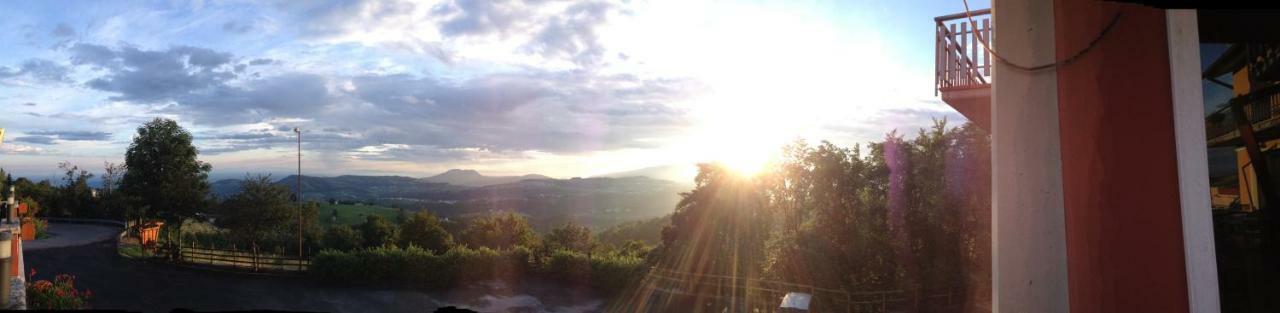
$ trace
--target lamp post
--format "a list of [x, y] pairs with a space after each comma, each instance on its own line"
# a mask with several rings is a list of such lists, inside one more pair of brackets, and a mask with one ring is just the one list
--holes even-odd
[[296, 194], [299, 214], [298, 217], [298, 255], [300, 259], [303, 258], [303, 211], [301, 185], [301, 133], [299, 128], [295, 127], [294, 131], [297, 136], [297, 181]]

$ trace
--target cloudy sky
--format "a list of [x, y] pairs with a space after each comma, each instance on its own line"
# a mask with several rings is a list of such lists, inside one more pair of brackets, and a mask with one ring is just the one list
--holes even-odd
[[[295, 167], [293, 126], [303, 129], [304, 170], [315, 175], [361, 174], [427, 176], [452, 168], [473, 168], [487, 174], [539, 173], [558, 177], [587, 176], [654, 166], [713, 160], [752, 162], [794, 138], [825, 139], [845, 145], [875, 140], [894, 129], [911, 133], [934, 118], [962, 119], [934, 97], [932, 17], [963, 11], [961, 1], [710, 2], [680, 1], [453, 1], [436, 2], [364, 1], [196, 2], [0, 1], [0, 127], [8, 129], [0, 153], [0, 167], [26, 176], [49, 177], [64, 159], [98, 171], [104, 161], [119, 162], [138, 125], [157, 117], [174, 119], [193, 133], [202, 159], [213, 164], [215, 176], [233, 177], [251, 173], [288, 173]], [[987, 1], [974, 1], [974, 7], [988, 7]]]

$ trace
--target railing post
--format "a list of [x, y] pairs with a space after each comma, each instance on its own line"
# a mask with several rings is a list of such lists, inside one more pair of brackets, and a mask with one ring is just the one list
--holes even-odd
[[13, 235], [12, 231], [8, 230], [0, 231], [0, 264], [0, 268], [0, 276], [3, 280], [0, 284], [0, 309], [8, 309], [12, 304], [10, 300], [12, 293], [12, 278], [13, 274], [10, 271], [14, 261], [12, 253]]

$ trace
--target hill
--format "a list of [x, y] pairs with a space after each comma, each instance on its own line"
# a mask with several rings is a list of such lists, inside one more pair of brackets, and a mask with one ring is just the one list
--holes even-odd
[[[400, 176], [357, 176], [349, 175], [333, 177], [302, 176], [303, 198], [327, 203], [338, 202], [361, 202], [374, 205], [411, 210], [429, 210], [443, 217], [461, 218], [498, 211], [518, 212], [527, 216], [535, 229], [544, 230], [572, 221], [600, 229], [626, 222], [657, 217], [670, 213], [679, 199], [678, 192], [687, 191], [687, 187], [673, 182], [642, 177], [610, 178], [603, 177], [566, 179], [530, 178], [505, 183], [481, 186], [465, 186]], [[213, 191], [218, 198], [226, 198], [238, 192], [240, 180], [223, 180], [213, 183]], [[296, 176], [281, 178], [277, 183], [292, 189], [297, 185]]]
[[443, 173], [423, 179], [428, 182], [445, 183], [453, 185], [475, 187], [511, 183], [529, 179], [551, 179], [551, 177], [535, 174], [531, 174], [520, 176], [485, 176], [474, 170], [466, 169], [452, 169]]
[[645, 177], [670, 181], [680, 184], [691, 185], [697, 173], [697, 166], [694, 164], [670, 164], [668, 165], [663, 165], [643, 168], [627, 171], [598, 175], [594, 177], [622, 178], [629, 177]]

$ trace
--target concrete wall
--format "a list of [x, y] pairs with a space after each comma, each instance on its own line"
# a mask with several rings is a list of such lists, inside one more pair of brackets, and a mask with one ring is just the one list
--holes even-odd
[[[993, 175], [992, 222], [993, 254], [993, 309], [997, 312], [1035, 312], [1044, 313], [1069, 312], [1068, 300], [1065, 231], [1063, 207], [1061, 154], [1059, 148], [1057, 77], [1054, 71], [1025, 72], [997, 62], [994, 66], [992, 93], [992, 153]], [[1043, 64], [1055, 61], [1053, 1], [994, 1], [993, 17], [997, 30], [992, 46], [1005, 58], [1021, 64]]]

